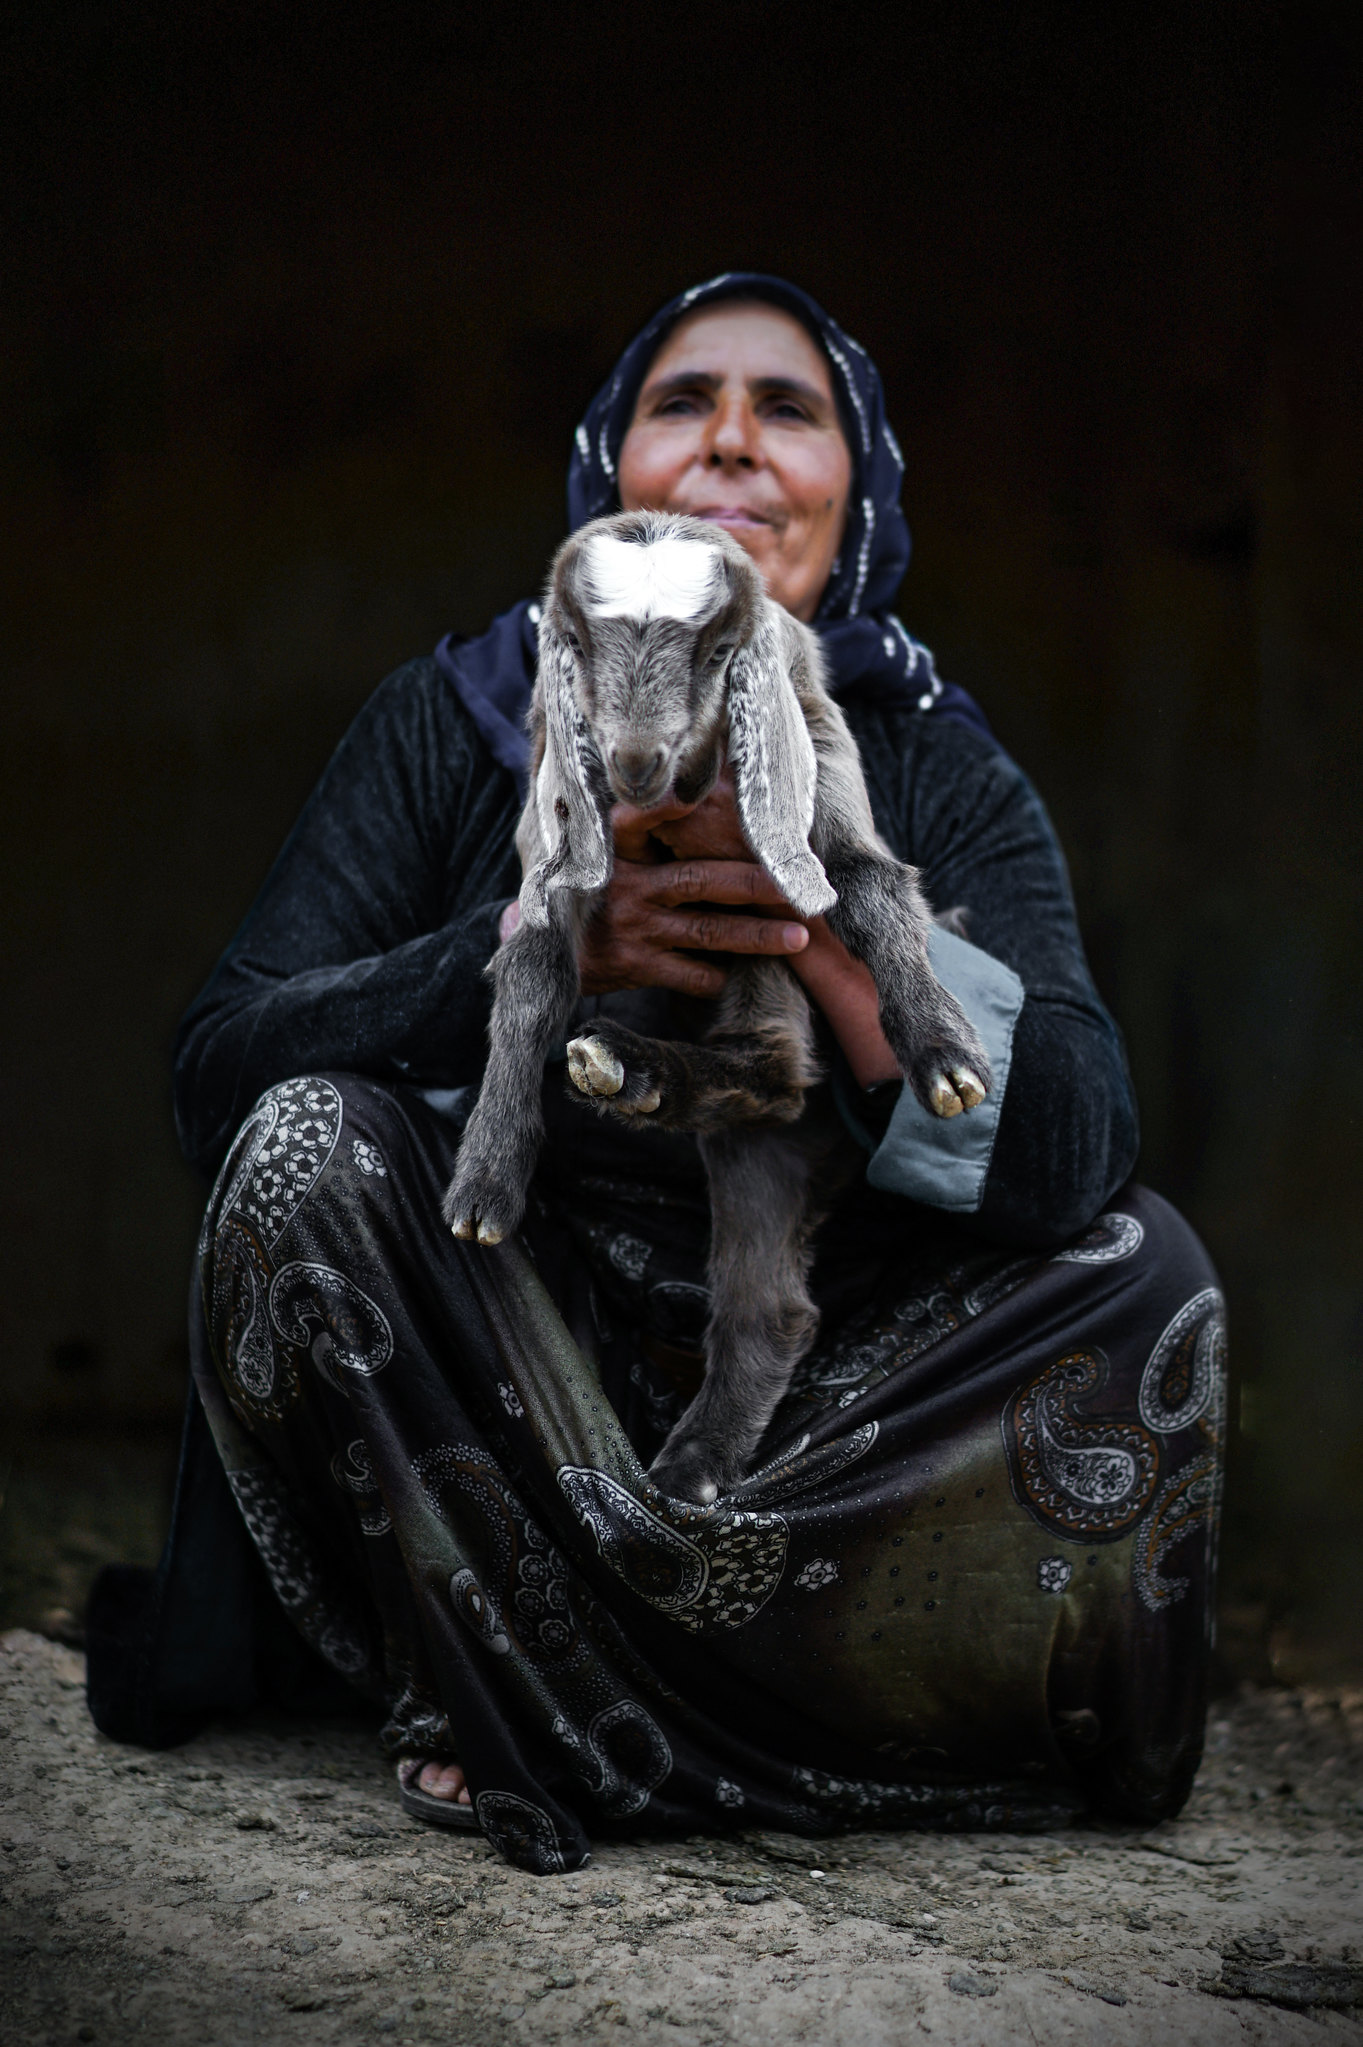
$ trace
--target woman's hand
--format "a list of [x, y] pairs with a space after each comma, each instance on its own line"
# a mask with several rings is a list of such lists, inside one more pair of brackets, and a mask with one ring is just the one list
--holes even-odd
[[[616, 857], [613, 875], [603, 902], [584, 931], [579, 951], [583, 993], [600, 994], [623, 988], [658, 986], [713, 999], [721, 993], [727, 976], [720, 965], [690, 956], [699, 951], [793, 958], [810, 943], [806, 925], [795, 920], [774, 882], [752, 859], [743, 837], [730, 791], [722, 798], [717, 790], [700, 805], [664, 804], [644, 813], [622, 804], [611, 811]], [[664, 860], [662, 847], [679, 852], [677, 859]], [[679, 844], [669, 834], [680, 831]]]
[[[822, 917], [804, 920], [809, 943], [793, 952], [787, 961], [811, 999], [826, 1017], [860, 1087], [868, 1087], [900, 1076], [900, 1069], [880, 1027], [878, 994], [870, 971], [850, 954]], [[753, 861], [738, 816], [730, 768], [726, 765], [718, 782], [706, 801], [689, 812], [678, 806], [675, 820], [660, 817], [647, 828], [682, 860], [709, 854], [732, 860]], [[776, 903], [766, 915], [792, 914], [761, 867], [752, 863], [748, 871], [761, 879], [767, 892], [750, 900]]]
[[[689, 956], [697, 951], [784, 957], [830, 1025], [860, 1087], [899, 1078], [899, 1067], [880, 1027], [878, 994], [868, 969], [848, 952], [821, 917], [799, 921], [765, 870], [753, 860], [739, 821], [730, 771], [727, 765], [711, 793], [698, 805], [664, 804], [646, 812], [617, 804], [611, 814], [617, 862], [605, 898], [582, 937], [579, 956], [583, 992], [591, 995], [644, 986], [658, 986], [709, 999], [721, 994], [727, 974], [718, 964]], [[503, 915], [501, 935], [505, 940], [520, 918], [514, 901]], [[664, 846], [675, 858], [662, 859]]]

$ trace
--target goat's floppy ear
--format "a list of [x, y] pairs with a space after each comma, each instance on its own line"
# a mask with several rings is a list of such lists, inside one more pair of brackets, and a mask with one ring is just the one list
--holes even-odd
[[542, 929], [549, 923], [549, 894], [557, 889], [586, 894], [605, 884], [612, 872], [612, 855], [600, 805], [592, 792], [587, 771], [590, 737], [573, 692], [574, 658], [571, 648], [552, 622], [548, 604], [540, 624], [536, 690], [544, 718], [544, 750], [535, 785], [536, 808], [546, 857], [525, 877], [520, 898], [523, 918]]
[[733, 656], [729, 677], [730, 755], [734, 768], [739, 816], [750, 847], [799, 915], [822, 915], [838, 898], [808, 841], [814, 815], [817, 765], [813, 744], [789, 671], [787, 650], [778, 620], [769, 613], [761, 621], [753, 638]]

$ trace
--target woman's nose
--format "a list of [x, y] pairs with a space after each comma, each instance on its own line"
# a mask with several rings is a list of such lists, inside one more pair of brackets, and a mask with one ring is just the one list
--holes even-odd
[[748, 406], [740, 399], [719, 404], [712, 418], [707, 457], [709, 466], [724, 468], [755, 466], [756, 450], [756, 423]]

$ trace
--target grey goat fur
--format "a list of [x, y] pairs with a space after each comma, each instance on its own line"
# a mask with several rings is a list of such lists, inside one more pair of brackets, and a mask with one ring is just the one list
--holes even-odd
[[[723, 530], [690, 518], [638, 511], [592, 522], [567, 540], [552, 565], [540, 627], [538, 672], [532, 704], [532, 785], [516, 837], [523, 867], [519, 926], [494, 955], [490, 1058], [442, 1211], [456, 1236], [493, 1246], [520, 1225], [543, 1134], [540, 1086], [545, 1058], [570, 1026], [579, 997], [578, 939], [613, 873], [610, 805], [617, 799], [646, 809], [670, 794], [696, 802], [712, 789], [726, 754], [733, 765], [738, 812], [749, 846], [800, 917], [826, 914], [831, 929], [874, 976], [884, 1034], [919, 1101], [942, 1117], [975, 1106], [989, 1089], [989, 1066], [974, 1027], [928, 965], [929, 912], [914, 869], [896, 860], [877, 835], [854, 739], [825, 685], [818, 638], [767, 597], [754, 563]], [[697, 1135], [711, 1198], [710, 1306], [704, 1382], [652, 1465], [651, 1478], [668, 1495], [706, 1504], [739, 1483], [818, 1325], [807, 1282], [834, 1139], [825, 1116], [806, 1111], [806, 1092], [819, 1077], [810, 1004], [784, 961], [752, 956], [734, 964], [701, 1043], [643, 1038], [612, 1019], [594, 1019], [569, 1044], [569, 1086], [608, 1116]]]

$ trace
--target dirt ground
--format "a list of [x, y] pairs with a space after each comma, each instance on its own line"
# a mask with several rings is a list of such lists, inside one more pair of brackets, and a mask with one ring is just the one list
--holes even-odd
[[935, 2047], [994, 2047], [994, 2043], [1175, 2043], [1363, 2041], [1363, 1698], [1245, 1688], [1213, 1715], [1209, 1757], [1186, 1815], [1151, 1832], [1088, 1826], [1034, 1838], [866, 1833], [817, 1843], [781, 1834], [602, 1845], [582, 1873], [541, 1879], [505, 1867], [479, 1839], [434, 1832], [406, 1819], [362, 1725], [264, 1720], [210, 1730], [183, 1749], [157, 1755], [119, 1748], [95, 1734], [85, 1709], [81, 1655], [25, 1629], [0, 1636], [0, 2036], [8, 2047], [146, 2041], [180, 2047], [245, 2047], [249, 2042], [544, 2043], [633, 2040], [668, 2047], [805, 2042], [848, 2047], [931, 2039]]

